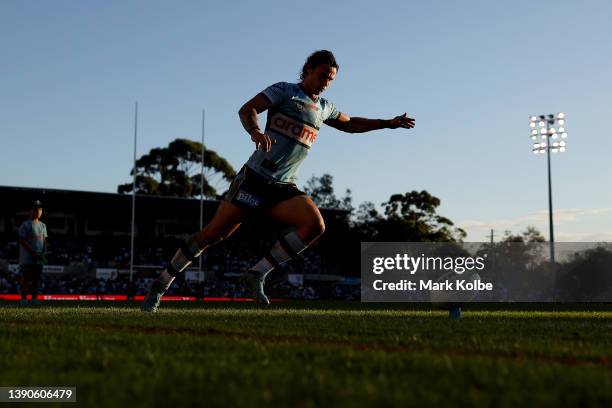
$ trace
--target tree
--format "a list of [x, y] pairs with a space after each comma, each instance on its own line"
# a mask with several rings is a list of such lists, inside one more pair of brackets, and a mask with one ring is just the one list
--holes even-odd
[[319, 207], [327, 209], [334, 209], [348, 211], [349, 213], [353, 211], [351, 190], [347, 189], [343, 198], [339, 199], [335, 196], [333, 185], [333, 177], [329, 174], [324, 174], [318, 178], [314, 175], [309, 179], [304, 187], [304, 191], [310, 196], [315, 204]]
[[588, 302], [597, 301], [608, 302], [612, 293], [612, 246], [609, 244], [601, 244], [596, 247], [583, 251], [577, 251], [573, 253], [565, 263], [561, 264], [560, 278], [558, 282], [560, 299], [562, 301], [577, 302], [575, 301]]
[[377, 227], [384, 219], [379, 213], [374, 203], [369, 201], [367, 201], [360, 204], [356, 213], [352, 226], [356, 233], [361, 237], [374, 237], [377, 233]]
[[362, 203], [358, 210], [355, 226], [362, 234], [366, 234], [365, 240], [385, 241], [428, 242], [450, 242], [461, 241], [466, 235], [465, 231], [459, 228], [454, 228], [454, 224], [451, 220], [436, 213], [436, 209], [440, 204], [440, 199], [430, 194], [426, 191], [413, 191], [402, 194], [393, 194], [387, 202], [383, 203], [384, 211], [384, 216], [380, 215], [371, 202]]
[[[136, 194], [182, 197], [192, 197], [200, 195], [201, 160], [202, 143], [186, 139], [176, 139], [165, 148], [154, 148], [148, 153], [139, 158], [136, 162]], [[235, 171], [229, 163], [214, 151], [207, 149], [205, 153], [204, 174], [204, 196], [215, 197], [226, 188], [235, 175]], [[129, 182], [118, 186], [118, 193], [127, 193], [132, 192], [133, 184]], [[134, 175], [134, 168], [130, 174]]]
[[499, 242], [486, 244], [477, 255], [489, 254], [489, 260], [487, 273], [491, 275], [491, 279], [498, 282], [498, 286], [502, 287], [515, 298], [520, 298], [524, 295], [534, 293], [537, 289], [542, 298], [553, 295], [554, 289], [552, 282], [553, 276], [550, 272], [548, 259], [546, 255], [548, 250], [548, 245], [535, 227], [529, 226], [521, 234], [513, 235], [511, 231], [505, 231], [505, 238]]
[[373, 222], [380, 219], [381, 217], [376, 208], [374, 202], [366, 201], [359, 205], [356, 215], [356, 223], [368, 223]]
[[541, 235], [540, 231], [533, 226], [528, 226], [525, 231], [524, 231], [519, 235], [512, 235], [512, 231], [505, 231], [505, 237], [503, 241], [506, 242], [532, 243], [535, 242], [545, 242], [545, 238]]
[[441, 203], [440, 199], [424, 191], [413, 191], [403, 194], [393, 194], [388, 201], [383, 204], [387, 221], [387, 235], [395, 240], [410, 241], [429, 241], [433, 242], [448, 241], [461, 241], [466, 235], [465, 231], [459, 228], [450, 228], [455, 225], [451, 220], [436, 213], [436, 209]]
[[522, 265], [527, 270], [531, 270], [535, 268], [540, 264], [545, 261], [543, 249], [548, 246], [544, 245], [545, 239], [537, 229], [532, 226], [528, 226], [520, 235], [512, 235], [511, 231], [505, 231], [505, 238], [494, 246], [496, 253], [496, 258], [502, 264], [504, 259], [513, 267], [517, 269], [517, 265]]

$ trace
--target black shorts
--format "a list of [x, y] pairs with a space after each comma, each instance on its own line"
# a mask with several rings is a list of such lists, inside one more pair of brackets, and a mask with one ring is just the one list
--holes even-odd
[[227, 193], [224, 198], [231, 203], [242, 209], [249, 210], [265, 210], [273, 207], [279, 203], [300, 195], [305, 195], [305, 193], [298, 189], [296, 185], [292, 183], [283, 183], [272, 180], [257, 173], [245, 165], [238, 173], [232, 182]]
[[21, 274], [29, 278], [38, 277], [42, 274], [43, 266], [40, 264], [23, 264], [21, 265], [20, 266], [20, 270]]

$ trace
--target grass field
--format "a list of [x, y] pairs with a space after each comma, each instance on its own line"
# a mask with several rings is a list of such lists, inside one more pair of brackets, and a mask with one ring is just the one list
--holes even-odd
[[518, 306], [511, 310], [475, 305], [465, 309], [461, 321], [450, 321], [445, 311], [432, 311], [422, 306], [311, 302], [279, 303], [265, 309], [249, 304], [181, 304], [166, 302], [155, 316], [140, 313], [134, 303], [48, 303], [40, 309], [20, 308], [11, 302], [0, 303], [0, 386], [76, 386], [78, 403], [88, 407], [109, 406], [201, 405], [206, 406], [421, 406], [426, 405], [493, 406], [612, 406], [612, 309], [611, 305], [546, 307], [534, 312], [534, 306]]

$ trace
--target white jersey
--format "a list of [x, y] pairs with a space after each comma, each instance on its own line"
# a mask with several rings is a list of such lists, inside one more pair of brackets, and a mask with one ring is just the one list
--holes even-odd
[[317, 137], [320, 128], [327, 119], [336, 119], [340, 114], [332, 103], [323, 98], [311, 99], [303, 90], [299, 84], [279, 82], [261, 91], [270, 101], [272, 105], [268, 110], [265, 131], [271, 138], [276, 139], [276, 143], [272, 145], [270, 152], [256, 150], [245, 164], [256, 172], [280, 182], [293, 182], [297, 174], [300, 165], [304, 160]]

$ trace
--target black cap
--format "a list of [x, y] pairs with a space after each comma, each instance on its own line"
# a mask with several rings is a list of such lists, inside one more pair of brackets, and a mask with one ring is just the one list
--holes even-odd
[[43, 208], [43, 205], [41, 201], [39, 200], [34, 200], [32, 203], [31, 207], [32, 209], [37, 208]]

